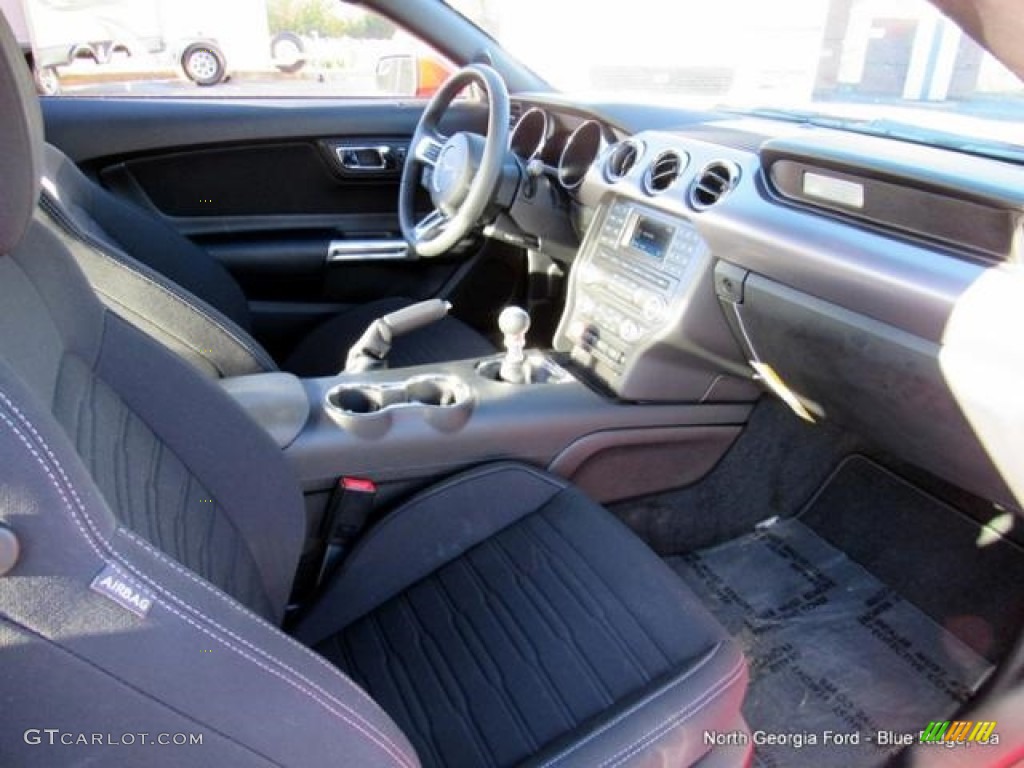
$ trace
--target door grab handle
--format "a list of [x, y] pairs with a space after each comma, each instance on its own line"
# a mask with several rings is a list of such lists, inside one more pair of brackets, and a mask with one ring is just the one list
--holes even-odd
[[376, 172], [390, 170], [396, 166], [393, 160], [394, 153], [392, 147], [385, 145], [362, 146], [350, 145], [342, 145], [334, 148], [339, 162], [345, 170], [357, 172]]
[[396, 261], [411, 260], [416, 258], [404, 240], [376, 239], [366, 240], [336, 240], [329, 243], [327, 254], [327, 262], [362, 261]]

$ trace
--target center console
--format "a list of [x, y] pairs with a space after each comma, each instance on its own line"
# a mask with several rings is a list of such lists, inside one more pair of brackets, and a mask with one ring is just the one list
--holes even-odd
[[[289, 374], [265, 374], [236, 378], [227, 390], [270, 434], [291, 435], [282, 447], [308, 495], [329, 491], [342, 474], [371, 478], [382, 487], [394, 487], [396, 493], [483, 462], [507, 459], [526, 461], [571, 479], [599, 500], [608, 501], [694, 480], [708, 470], [732, 442], [749, 413], [750, 404], [625, 404], [594, 391], [546, 354], [531, 352], [531, 370], [542, 372], [531, 383], [511, 384], [492, 376], [500, 357], [299, 380]], [[294, 430], [296, 413], [304, 414], [300, 429]]]
[[707, 400], [722, 365], [708, 350], [717, 346], [706, 338], [709, 330], [687, 322], [690, 317], [713, 317], [718, 313], [712, 304], [710, 316], [705, 305], [715, 297], [707, 281], [712, 280], [710, 249], [690, 221], [623, 197], [609, 196], [597, 214], [574, 265], [565, 310], [554, 340], [554, 347], [585, 368], [621, 398], [639, 400]]
[[279, 441], [309, 496], [327, 494], [342, 474], [369, 478], [400, 496], [419, 485], [484, 462], [506, 459], [524, 461], [564, 476], [599, 500], [606, 501], [682, 486], [702, 476], [723, 454], [747, 419], [753, 399], [750, 382], [729, 375], [721, 336], [734, 344], [717, 302], [711, 252], [688, 217], [656, 208], [652, 202], [609, 193], [601, 202], [571, 271], [566, 306], [554, 340], [555, 352], [524, 349], [530, 318], [523, 310], [507, 307], [498, 320], [506, 353], [481, 360], [465, 360], [394, 370], [374, 365], [394, 334], [424, 313], [416, 305], [378, 320], [368, 351], [348, 372], [325, 378], [286, 381], [288, 374], [267, 375], [225, 387]]
[[[516, 459], [544, 467], [573, 479], [599, 456], [620, 445], [658, 444], [665, 456], [678, 463], [676, 477], [689, 478], [691, 471], [706, 469], [692, 464], [698, 456], [719, 455], [735, 436], [736, 425], [746, 421], [749, 405], [696, 406], [691, 404], [625, 405], [594, 391], [549, 359], [555, 372], [543, 382], [512, 384], [488, 376], [493, 360], [468, 360], [302, 381], [311, 409], [306, 426], [285, 451], [308, 491], [328, 487], [341, 473], [370, 477], [380, 483], [432, 479], [485, 461]], [[643, 477], [632, 472], [611, 473], [607, 469], [594, 473], [604, 484], [589, 489], [602, 499], [636, 494]], [[681, 459], [669, 446], [685, 443], [690, 459]]]

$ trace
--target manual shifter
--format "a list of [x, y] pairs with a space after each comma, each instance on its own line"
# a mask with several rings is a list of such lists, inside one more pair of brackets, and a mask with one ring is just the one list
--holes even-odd
[[504, 309], [499, 316], [498, 325], [504, 337], [504, 345], [507, 351], [504, 355], [491, 357], [479, 363], [476, 371], [485, 379], [518, 385], [526, 384], [533, 385], [555, 384], [573, 381], [573, 377], [548, 355], [536, 350], [525, 353], [526, 338], [531, 322], [529, 314], [521, 308], [513, 306]]
[[504, 336], [504, 345], [507, 351], [501, 363], [499, 374], [501, 380], [510, 383], [519, 384], [526, 381], [525, 358], [524, 350], [526, 343], [526, 334], [529, 329], [531, 320], [529, 315], [523, 308], [511, 306], [504, 309], [501, 313], [498, 320], [499, 328]]

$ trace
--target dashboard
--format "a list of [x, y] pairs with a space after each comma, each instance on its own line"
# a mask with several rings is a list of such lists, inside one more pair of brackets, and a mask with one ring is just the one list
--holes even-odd
[[[539, 96], [515, 102], [511, 146], [533, 175], [549, 177], [560, 188], [580, 243], [567, 259], [565, 249], [552, 245], [551, 255], [565, 261], [570, 273], [565, 305], [553, 346], [612, 395], [626, 401], [724, 402], [749, 400], [768, 389], [807, 421], [830, 420], [853, 430], [882, 448], [994, 501], [1015, 506], [1024, 491], [1007, 478], [1024, 477], [1017, 438], [1007, 433], [1007, 408], [1024, 417], [1024, 344], [1013, 330], [1024, 324], [1024, 278], [1019, 261], [1024, 255], [1024, 167], [940, 148], [765, 118], [571, 103]], [[534, 247], [547, 248], [541, 235]]]

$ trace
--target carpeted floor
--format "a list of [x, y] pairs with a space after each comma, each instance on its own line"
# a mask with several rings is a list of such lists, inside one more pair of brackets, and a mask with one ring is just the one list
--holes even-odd
[[843, 457], [862, 449], [862, 444], [857, 438], [824, 424], [807, 425], [795, 416], [783, 405], [771, 398], [763, 398], [758, 404], [743, 432], [726, 455], [708, 476], [692, 486], [615, 504], [609, 508], [662, 556], [685, 553], [726, 541], [747, 532], [759, 521], [773, 515], [790, 516], [797, 513], [822, 484]]
[[[756, 766], [879, 766], [899, 750], [884, 734], [918, 734], [931, 720], [949, 718], [983, 680], [1016, 634], [1023, 609], [1024, 553], [1016, 546], [863, 457], [850, 457], [829, 476], [798, 518], [776, 519], [754, 531], [668, 561], [744, 646], [751, 668], [751, 686], [743, 711], [754, 732], [789, 735], [790, 744], [755, 744]], [[825, 732], [852, 736], [860, 743], [839, 745], [826, 742]]]
[[[790, 519], [707, 550], [669, 561], [743, 646], [750, 665], [751, 680], [743, 711], [755, 736], [787, 734], [788, 744], [755, 744], [755, 765], [788, 767], [880, 766], [898, 751], [898, 745], [885, 743], [880, 733], [916, 734], [932, 720], [945, 718], [957, 709], [991, 669], [989, 663], [796, 519]], [[845, 738], [856, 739], [854, 744], [835, 744]]]

